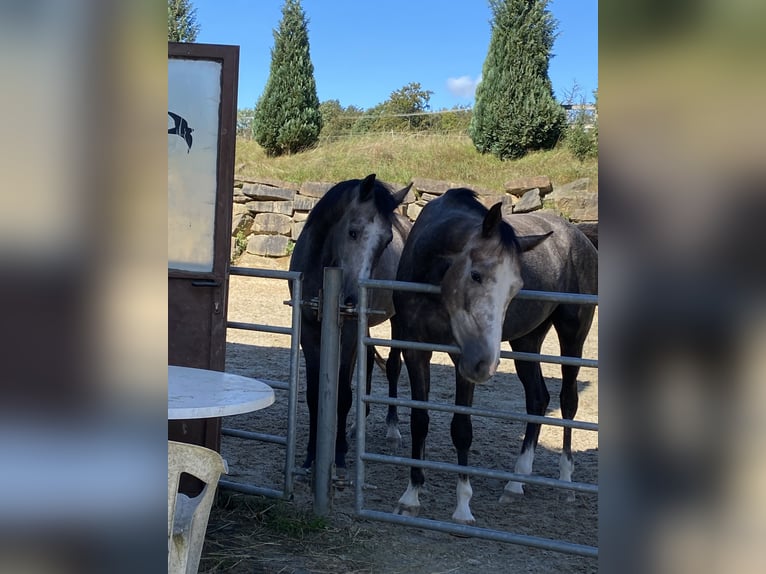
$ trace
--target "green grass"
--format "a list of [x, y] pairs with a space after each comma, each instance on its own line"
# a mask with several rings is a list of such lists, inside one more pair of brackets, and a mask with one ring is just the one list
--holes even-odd
[[310, 512], [296, 508], [288, 502], [260, 497], [228, 493], [220, 494], [217, 507], [222, 509], [222, 512], [229, 514], [238, 513], [248, 515], [254, 526], [257, 525], [278, 534], [300, 539], [310, 534], [320, 532], [326, 529], [328, 525], [326, 518], [315, 516]]
[[376, 173], [379, 179], [395, 184], [406, 185], [413, 177], [429, 178], [502, 191], [504, 182], [520, 177], [546, 175], [550, 177], [554, 185], [560, 185], [582, 177], [591, 177], [591, 189], [597, 191], [598, 162], [596, 157], [580, 161], [563, 145], [549, 151], [531, 153], [518, 160], [501, 161], [490, 155], [477, 153], [469, 136], [411, 135], [374, 134], [321, 142], [315, 149], [289, 156], [269, 157], [255, 141], [237, 138], [236, 175], [276, 179], [299, 184], [305, 181], [322, 181], [333, 182], [363, 177], [370, 173]]

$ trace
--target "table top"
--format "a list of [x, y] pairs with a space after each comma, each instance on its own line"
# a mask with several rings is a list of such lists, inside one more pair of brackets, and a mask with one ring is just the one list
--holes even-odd
[[168, 366], [168, 420], [211, 418], [245, 413], [265, 408], [272, 404], [275, 400], [273, 389], [265, 383], [256, 379], [224, 372], [176, 366]]

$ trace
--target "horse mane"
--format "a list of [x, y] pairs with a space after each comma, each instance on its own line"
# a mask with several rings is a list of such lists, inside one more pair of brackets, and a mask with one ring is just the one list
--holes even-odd
[[[478, 201], [476, 191], [463, 187], [450, 189], [442, 196], [445, 202], [451, 205], [454, 204], [455, 208], [475, 213], [483, 221], [489, 211], [490, 210]], [[521, 248], [513, 228], [503, 218], [499, 225], [500, 244], [510, 250], [517, 250]]]
[[[340, 220], [346, 209], [350, 194], [355, 191], [362, 180], [357, 178], [338, 183], [329, 190], [323, 196], [310, 212], [305, 224], [307, 228], [317, 224], [323, 224], [329, 226]], [[397, 204], [395, 199], [383, 184], [376, 180], [374, 184], [373, 193], [376, 209], [389, 220], [393, 222], [393, 217]]]

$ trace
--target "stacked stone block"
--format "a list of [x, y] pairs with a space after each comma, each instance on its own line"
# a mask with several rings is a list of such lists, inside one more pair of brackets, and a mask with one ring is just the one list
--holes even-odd
[[[232, 230], [232, 256], [238, 243], [246, 242], [246, 251], [252, 254], [271, 257], [282, 257], [290, 254], [290, 246], [299, 236], [311, 210], [323, 196], [337, 182], [305, 182], [300, 185], [276, 180], [235, 178]], [[488, 207], [502, 201], [504, 218], [516, 213], [525, 213], [544, 208], [557, 212], [580, 226], [597, 246], [598, 241], [597, 226], [598, 219], [597, 192], [589, 191], [589, 180], [583, 179], [555, 188], [548, 176], [534, 176], [506, 182], [502, 192], [481, 188], [471, 184], [413, 177], [411, 188], [400, 208], [401, 213], [413, 222], [428, 202], [442, 195], [450, 188], [467, 187], [474, 190], [483, 204]], [[405, 186], [383, 182], [393, 192]]]

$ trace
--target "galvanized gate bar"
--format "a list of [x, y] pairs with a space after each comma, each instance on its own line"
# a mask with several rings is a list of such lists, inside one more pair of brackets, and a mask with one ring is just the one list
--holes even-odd
[[574, 293], [551, 292], [521, 289], [513, 299], [523, 299], [562, 303], [583, 304], [589, 304], [598, 305], [598, 295]]
[[358, 348], [357, 352], [356, 401], [356, 432], [355, 436], [356, 448], [356, 457], [355, 462], [356, 478], [354, 482], [355, 490], [355, 510], [358, 516], [362, 511], [363, 506], [364, 462], [362, 455], [366, 452], [366, 415], [365, 404], [362, 399], [366, 394], [367, 355], [365, 341], [368, 329], [368, 315], [367, 311], [368, 299], [368, 290], [360, 282], [358, 306], [359, 310], [358, 316], [357, 333]]
[[[551, 292], [521, 289], [514, 298], [523, 299], [528, 299], [562, 303], [589, 304], [598, 305], [598, 296], [589, 294], [571, 293]], [[411, 283], [407, 282], [388, 280], [365, 279], [360, 281], [360, 286], [371, 288], [401, 290], [405, 290], [409, 292], [429, 293], [438, 295], [442, 294], [440, 286], [428, 284]]]
[[534, 415], [523, 413], [516, 413], [456, 405], [452, 404], [427, 402], [408, 399], [393, 398], [376, 395], [363, 395], [363, 402], [432, 410], [437, 411], [480, 416], [505, 420], [514, 420], [529, 423], [535, 423], [561, 427], [598, 432], [598, 424], [584, 421], [573, 420]]
[[290, 371], [288, 382], [261, 379], [275, 389], [287, 390], [287, 433], [285, 437], [224, 427], [221, 431], [222, 435], [286, 446], [283, 491], [270, 488], [236, 482], [224, 479], [219, 481], [219, 486], [236, 491], [276, 498], [290, 499], [293, 494], [297, 428], [297, 413], [301, 317], [300, 312], [300, 302], [302, 298], [302, 273], [293, 271], [272, 270], [232, 266], [230, 270], [230, 275], [264, 278], [290, 281], [292, 285], [292, 296], [290, 300], [292, 321], [290, 327], [228, 321], [226, 328], [291, 335], [290, 356]]
[[577, 366], [598, 369], [598, 361], [593, 359], [569, 357], [522, 352], [510, 351], [501, 351], [500, 356], [507, 359], [521, 360], [544, 363]]
[[271, 488], [236, 482], [225, 479], [219, 479], [218, 484], [219, 488], [223, 488], [246, 494], [264, 496], [272, 498], [283, 498], [284, 494], [282, 491]]
[[267, 384], [274, 389], [285, 390], [289, 390], [290, 386], [289, 383], [284, 382], [275, 380], [262, 378], [259, 377], [258, 380]]
[[337, 267], [324, 267], [323, 288], [320, 355], [317, 424], [316, 435], [316, 456], [314, 466], [314, 503], [313, 512], [319, 516], [325, 516], [329, 513], [330, 501], [330, 491], [332, 484], [332, 467], [334, 460], [337, 422], [338, 380], [340, 361], [340, 296], [343, 278], [343, 270]]
[[292, 280], [291, 317], [291, 327], [292, 331], [290, 353], [290, 366], [288, 396], [287, 431], [287, 439], [285, 459], [284, 494], [289, 500], [293, 495], [297, 432], [297, 412], [299, 377], [301, 325], [302, 320], [300, 303], [302, 299], [303, 278], [301, 272], [289, 272], [297, 274], [297, 278]]
[[358, 511], [358, 516], [362, 518], [421, 528], [467, 537], [472, 537], [527, 546], [542, 549], [594, 558], [598, 558], [598, 547], [589, 546], [557, 540], [518, 534], [447, 522], [428, 519], [397, 515], [380, 511], [366, 510]]
[[[364, 509], [364, 487], [365, 461], [420, 467], [523, 482], [595, 494], [599, 493], [597, 485], [570, 482], [547, 478], [454, 464], [384, 455], [366, 452], [365, 404], [371, 402], [486, 416], [596, 431], [598, 424], [517, 413], [505, 414], [490, 410], [402, 399], [390, 399], [366, 394], [366, 345], [392, 346], [459, 354], [460, 348], [453, 346], [367, 337], [368, 288], [378, 288], [440, 294], [440, 286], [394, 281], [368, 280], [359, 280], [360, 292], [358, 320], [357, 409], [357, 442], [355, 493], [355, 510], [357, 517], [429, 529], [449, 533], [511, 543], [589, 557], [598, 557], [598, 547], [507, 532]], [[553, 293], [523, 290], [517, 295], [521, 299], [532, 299], [570, 303], [597, 305], [599, 297], [592, 295]], [[502, 351], [500, 357], [598, 368], [597, 360]]]
[[598, 486], [593, 484], [578, 482], [571, 482], [539, 476], [527, 475], [479, 467], [463, 466], [453, 463], [442, 462], [373, 453], [362, 453], [362, 459], [366, 461], [390, 464], [412, 466], [427, 469], [451, 472], [502, 480], [511, 480], [544, 486], [576, 491], [591, 494], [598, 494]]
[[288, 280], [299, 280], [303, 277], [301, 272], [257, 268], [253, 268], [237, 266], [232, 266], [230, 269], [230, 275], [244, 276]]
[[230, 428], [227, 428], [225, 433], [222, 428], [222, 434], [229, 436], [274, 444], [282, 445], [286, 445], [287, 441], [286, 437], [271, 434], [261, 433]]
[[227, 324], [227, 328], [252, 331], [272, 333], [278, 334], [291, 335], [292, 331], [292, 328], [288, 327], [251, 323], [228, 321]]
[[[524, 360], [545, 363], [579, 366], [590, 368], [598, 368], [598, 361], [591, 359], [585, 359], [573, 357], [537, 354], [533, 353], [501, 351], [501, 357], [504, 358]], [[458, 346], [436, 344], [394, 339], [388, 339], [369, 337], [364, 337], [364, 344], [372, 345], [430, 351], [459, 354], [460, 350]]]

